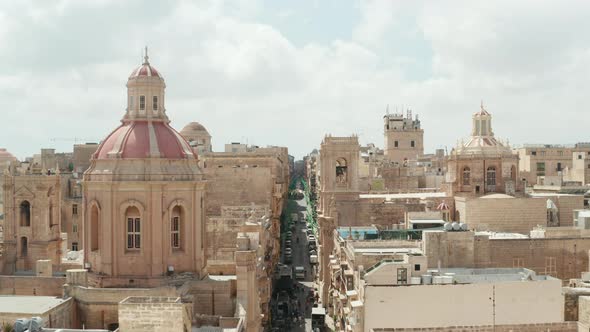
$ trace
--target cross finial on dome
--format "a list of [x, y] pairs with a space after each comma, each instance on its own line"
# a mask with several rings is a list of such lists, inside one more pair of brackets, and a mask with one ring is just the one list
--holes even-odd
[[485, 110], [484, 109], [483, 99], [481, 99], [481, 105], [480, 103], [481, 110]]
[[148, 48], [149, 47], [145, 46], [144, 64], [149, 64]]

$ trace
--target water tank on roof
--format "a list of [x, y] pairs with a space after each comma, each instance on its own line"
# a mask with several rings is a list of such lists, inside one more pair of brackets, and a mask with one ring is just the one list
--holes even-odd
[[434, 276], [433, 279], [433, 284], [438, 285], [443, 284], [443, 277], [441, 276]]
[[443, 229], [446, 231], [451, 231], [452, 229], [451, 223], [447, 222], [445, 222], [443, 226]]
[[432, 284], [432, 275], [426, 274], [424, 275], [422, 275], [422, 284], [428, 284], [426, 285]]
[[459, 223], [460, 229], [463, 231], [467, 231], [468, 229], [468, 225], [465, 223]]
[[458, 222], [452, 222], [451, 224], [453, 231], [457, 231], [461, 230], [460, 226]]
[[411, 277], [411, 284], [414, 285], [420, 285], [421, 283], [421, 278], [419, 277]]

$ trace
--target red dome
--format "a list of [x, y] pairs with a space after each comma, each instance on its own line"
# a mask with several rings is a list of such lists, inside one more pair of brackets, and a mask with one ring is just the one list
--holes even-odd
[[139, 67], [137, 68], [130, 74], [129, 79], [136, 77], [143, 76], [151, 76], [158, 77], [162, 79], [164, 79], [163, 78], [157, 70], [152, 66], [148, 63], [146, 62]]
[[153, 157], [157, 158], [178, 159], [197, 159], [190, 146], [183, 137], [165, 122], [139, 121], [132, 121], [134, 122], [125, 123], [113, 131], [101, 144], [94, 155], [95, 159], [125, 158], [123, 159], [148, 158]]

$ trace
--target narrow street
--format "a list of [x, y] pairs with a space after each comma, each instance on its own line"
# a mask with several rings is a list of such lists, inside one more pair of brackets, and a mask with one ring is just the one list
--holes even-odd
[[[314, 301], [314, 283], [316, 266], [310, 263], [310, 250], [308, 244], [308, 237], [306, 221], [307, 207], [305, 198], [298, 200], [293, 200], [296, 205], [296, 211], [290, 213], [297, 213], [297, 221], [292, 223], [290, 228], [286, 233], [290, 231], [291, 236], [283, 236], [281, 242], [281, 260], [284, 265], [289, 267], [291, 271], [292, 287], [288, 288], [281, 286], [275, 287], [273, 298], [271, 305], [275, 313], [272, 320], [272, 331], [295, 331], [299, 332], [308, 331], [312, 331], [311, 320], [311, 314]], [[304, 277], [297, 278], [297, 272], [302, 266], [304, 270]], [[291, 261], [287, 258], [289, 250], [291, 248]], [[285, 306], [285, 301], [290, 304]], [[283, 300], [286, 298], [290, 299], [287, 301]]]

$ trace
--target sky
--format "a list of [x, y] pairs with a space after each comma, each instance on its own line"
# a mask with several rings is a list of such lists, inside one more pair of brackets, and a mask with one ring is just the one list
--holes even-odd
[[590, 85], [590, 1], [500, 0], [491, 1], [311, 0], [245, 0], [177, 1], [113, 0], [58, 1], [6, 0], [0, 2], [0, 145], [21, 159], [45, 148], [55, 148], [60, 152], [71, 151], [74, 142], [99, 141], [118, 125], [125, 110], [127, 76], [141, 63], [143, 46], [148, 45], [151, 64], [163, 74], [167, 85], [166, 108], [172, 126], [178, 130], [191, 121], [201, 122], [212, 135], [213, 149], [220, 152], [228, 142], [242, 142], [262, 146], [286, 146], [297, 159], [318, 148], [325, 134], [339, 136], [358, 135], [361, 143], [383, 146], [382, 118], [388, 104], [391, 111], [409, 109], [421, 119], [426, 153], [438, 148], [451, 148], [470, 133], [471, 115], [479, 109], [481, 100], [492, 115], [495, 134], [515, 145], [528, 143], [563, 144], [590, 141], [590, 119], [587, 108]]

